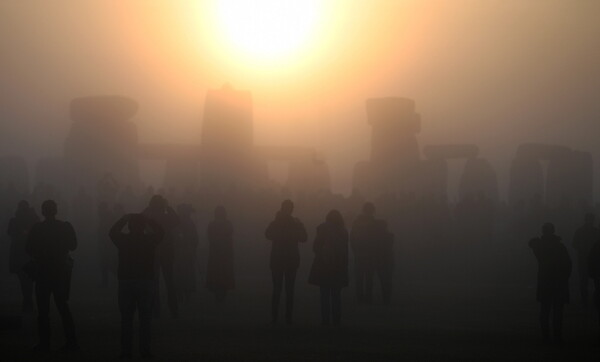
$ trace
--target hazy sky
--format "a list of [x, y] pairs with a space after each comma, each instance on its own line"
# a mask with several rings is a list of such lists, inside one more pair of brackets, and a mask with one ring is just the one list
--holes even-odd
[[368, 157], [369, 130], [364, 109], [364, 99], [375, 96], [403, 96], [415, 99], [423, 120], [420, 144], [474, 142], [496, 167], [503, 185], [507, 181], [510, 159], [519, 143], [527, 141], [555, 142], [594, 152], [597, 171], [600, 167], [600, 145], [597, 141], [600, 117], [600, 1], [504, 0], [403, 1], [399, 0], [330, 1], [317, 35], [311, 39], [310, 51], [287, 64], [260, 66], [240, 57], [233, 57], [223, 50], [224, 37], [212, 24], [214, 16], [207, 1], [1, 0], [0, 11], [0, 153], [25, 154], [31, 161], [43, 154], [59, 154], [68, 128], [68, 101], [75, 96], [97, 94], [125, 94], [138, 100], [141, 108], [136, 120], [142, 139], [157, 142], [195, 142], [199, 137], [205, 90], [230, 82], [234, 87], [251, 90], [254, 96], [256, 141], [261, 144], [292, 144], [313, 146], [323, 152], [329, 161], [336, 190], [348, 192], [354, 162]]

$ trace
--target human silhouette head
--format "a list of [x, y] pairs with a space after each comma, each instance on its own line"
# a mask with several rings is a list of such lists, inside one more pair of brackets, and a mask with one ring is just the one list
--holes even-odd
[[595, 221], [595, 215], [592, 213], [586, 213], [585, 218], [585, 224], [589, 226], [593, 226], [593, 225]]
[[227, 220], [227, 214], [226, 209], [222, 206], [218, 206], [215, 208], [214, 215], [216, 220], [222, 220], [220, 221]]
[[149, 207], [154, 210], [163, 210], [166, 206], [166, 200], [161, 195], [157, 194], [156, 194], [151, 197], [149, 204]]
[[554, 235], [555, 233], [555, 229], [554, 224], [548, 222], [548, 223], [543, 224], [542, 229], [542, 235], [547, 236]]
[[128, 223], [128, 227], [131, 234], [138, 235], [143, 234], [146, 224], [146, 220], [144, 216], [140, 214], [131, 214], [129, 217]]
[[363, 205], [363, 209], [362, 210], [365, 215], [372, 217], [375, 215], [375, 207], [373, 203], [369, 202], [368, 202]]
[[283, 215], [291, 215], [293, 211], [294, 205], [292, 201], [288, 199], [287, 199], [283, 201], [281, 205], [281, 210], [280, 210]]
[[29, 211], [29, 207], [30, 209], [29, 203], [25, 200], [20, 200], [17, 206], [17, 213], [21, 213]]
[[52, 219], [56, 216], [57, 212], [57, 205], [55, 201], [53, 200], [47, 200], [42, 203], [41, 209], [42, 211], [42, 215], [47, 219]]
[[338, 210], [334, 209], [330, 211], [329, 212], [326, 217], [326, 222], [339, 227], [343, 227], [344, 226], [344, 222], [343, 218], [341, 214]]

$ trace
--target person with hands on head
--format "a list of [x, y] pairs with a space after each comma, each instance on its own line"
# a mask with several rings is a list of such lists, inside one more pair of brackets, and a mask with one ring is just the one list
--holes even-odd
[[157, 272], [155, 276], [155, 286], [153, 308], [153, 313], [157, 318], [160, 314], [160, 300], [159, 283], [160, 275], [162, 273], [165, 283], [168, 307], [172, 318], [178, 318], [179, 313], [176, 288], [174, 278], [175, 246], [175, 237], [174, 232], [179, 223], [179, 218], [173, 208], [168, 204], [168, 200], [160, 195], [154, 195], [151, 199], [149, 205], [143, 212], [144, 216], [155, 221], [163, 229], [164, 237], [156, 253], [156, 260]]
[[[121, 357], [127, 359], [132, 358], [133, 322], [134, 315], [137, 308], [140, 326], [139, 331], [139, 343], [141, 356], [148, 359], [152, 356], [150, 351], [152, 306], [154, 296], [155, 280], [155, 270], [154, 266], [156, 249], [164, 236], [164, 232], [161, 226], [155, 221], [146, 217], [142, 214], [127, 214], [118, 220], [112, 227], [110, 231], [110, 237], [118, 250], [118, 270], [117, 274], [119, 283], [118, 292], [118, 302], [121, 315], [121, 338], [122, 352]], [[124, 226], [128, 226], [129, 232], [123, 232]]]

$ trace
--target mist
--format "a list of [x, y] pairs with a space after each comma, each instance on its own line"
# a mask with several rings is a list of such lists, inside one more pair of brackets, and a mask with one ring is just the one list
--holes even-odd
[[[597, 334], [593, 308], [583, 308], [582, 252], [576, 242], [586, 214], [600, 214], [600, 147], [596, 134], [600, 118], [600, 2], [561, 0], [535, 1], [417, 0], [324, 1], [312, 35], [302, 49], [282, 60], [262, 62], [233, 48], [219, 27], [212, 1], [76, 0], [33, 1], [0, 1], [0, 158], [1, 224], [5, 231], [21, 199], [26, 200], [42, 220], [41, 202], [51, 198], [58, 202], [58, 218], [71, 222], [79, 241], [73, 278], [75, 320], [82, 320], [82, 335], [118, 333], [117, 272], [105, 265], [95, 241], [107, 239], [113, 266], [118, 262], [108, 231], [122, 215], [145, 213], [153, 196], [160, 196], [175, 214], [193, 208], [189, 229], [197, 233], [193, 275], [194, 292], [179, 301], [186, 336], [173, 341], [159, 333], [159, 359], [167, 359], [170, 343], [185, 351], [197, 324], [204, 326], [198, 335], [210, 339], [215, 329], [234, 339], [202, 352], [177, 355], [174, 360], [206, 358], [238, 361], [246, 356], [225, 351], [241, 344], [258, 328], [253, 342], [269, 345], [286, 333], [302, 339], [316, 352], [300, 355], [305, 359], [335, 359], [304, 333], [330, 339], [339, 359], [368, 360], [381, 348], [381, 359], [395, 359], [405, 347], [412, 358], [424, 357], [416, 346], [428, 349], [440, 335], [457, 333], [441, 350], [452, 351], [481, 342], [490, 359], [514, 358], [496, 338], [517, 344], [524, 357], [537, 355], [538, 319], [535, 298], [537, 248], [543, 223], [553, 223], [573, 266], [565, 326], [577, 344], [559, 356], [573, 358], [599, 354], [586, 344]], [[306, 285], [320, 228], [337, 209], [349, 234], [349, 290], [342, 297], [349, 328], [335, 336], [318, 329], [318, 290]], [[268, 274], [270, 246], [264, 231], [281, 213], [288, 198], [294, 205], [294, 216], [302, 222], [309, 245], [300, 244], [296, 299], [300, 331], [272, 330], [262, 325], [268, 323], [272, 275]], [[393, 256], [393, 281], [371, 273], [389, 310], [354, 297], [361, 255], [353, 245], [366, 204], [373, 203], [380, 230], [365, 239], [394, 239]], [[205, 289], [211, 242], [210, 229], [218, 206], [224, 206], [234, 234], [224, 242], [233, 244], [235, 280], [228, 315]], [[2, 234], [2, 315], [21, 314], [17, 279], [8, 273], [11, 236]], [[23, 313], [21, 337], [1, 331], [3, 339], [12, 341], [11, 358], [25, 357], [21, 349], [35, 341], [35, 318]], [[83, 343], [82, 351], [106, 348], [117, 358], [119, 340]], [[276, 348], [272, 355], [251, 351], [250, 359], [279, 360], [287, 355]], [[349, 340], [363, 338], [371, 327], [377, 334], [351, 353]], [[177, 335], [179, 326], [164, 314], [157, 324]], [[164, 311], [173, 312], [165, 290], [170, 288], [167, 278], [160, 282]], [[496, 330], [488, 326], [502, 319], [491, 314], [499, 304], [506, 318]], [[381, 347], [386, 339], [403, 341], [395, 348]], [[97, 328], [94, 311], [109, 317]], [[85, 298], [89, 291], [101, 293], [97, 302]], [[527, 327], [517, 332], [506, 332], [519, 322]], [[386, 282], [395, 292], [386, 300]], [[427, 356], [433, 360], [445, 357], [442, 352]], [[475, 359], [476, 352], [456, 356]]]

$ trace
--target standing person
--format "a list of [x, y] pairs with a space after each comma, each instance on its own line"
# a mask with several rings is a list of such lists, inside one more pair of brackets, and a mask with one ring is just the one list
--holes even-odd
[[270, 265], [272, 276], [273, 287], [272, 302], [272, 322], [276, 323], [278, 319], [278, 312], [281, 293], [285, 280], [286, 304], [286, 323], [291, 324], [292, 320], [294, 291], [296, 273], [299, 266], [300, 260], [298, 244], [306, 242], [307, 236], [304, 226], [300, 220], [292, 216], [294, 205], [291, 200], [286, 200], [281, 203], [281, 208], [277, 213], [274, 220], [270, 223], [265, 232], [266, 238], [272, 242], [270, 261]]
[[197, 228], [192, 216], [195, 211], [191, 204], [180, 204], [177, 209], [177, 213], [179, 218], [179, 223], [175, 229], [175, 242], [176, 246], [175, 251], [176, 288], [179, 295], [183, 301], [188, 301], [196, 290], [196, 268], [197, 250], [199, 239]]
[[35, 349], [42, 352], [47, 352], [50, 348], [50, 325], [49, 318], [50, 296], [53, 295], [56, 306], [62, 320], [66, 342], [62, 349], [66, 351], [79, 349], [75, 334], [75, 326], [68, 303], [70, 289], [73, 260], [68, 253], [77, 249], [77, 241], [75, 231], [69, 222], [57, 220], [57, 204], [52, 200], [45, 200], [42, 205], [42, 213], [44, 220], [33, 225], [27, 243], [26, 250], [33, 259], [34, 267], [29, 272], [34, 275], [36, 299], [38, 311], [38, 330], [40, 341]]
[[569, 302], [569, 279], [572, 267], [570, 258], [566, 248], [561, 242], [561, 239], [555, 233], [555, 229], [553, 223], [545, 223], [542, 227], [542, 237], [530, 240], [529, 244], [538, 262], [537, 293], [537, 299], [541, 306], [540, 315], [540, 322], [542, 330], [542, 336], [545, 343], [550, 342], [550, 314], [552, 311], [553, 336], [556, 343], [562, 342], [562, 332], [563, 310], [565, 304]]
[[29, 205], [27, 201], [23, 200], [18, 203], [14, 217], [10, 219], [8, 226], [7, 233], [11, 239], [9, 258], [9, 268], [10, 272], [16, 274], [19, 280], [21, 290], [23, 299], [22, 304], [22, 308], [23, 312], [28, 313], [33, 312], [33, 282], [23, 269], [31, 259], [26, 250], [26, 245], [30, 231], [33, 225], [39, 222], [39, 218], [33, 209]]
[[207, 267], [206, 284], [207, 289], [214, 293], [218, 303], [224, 302], [228, 290], [233, 289], [235, 285], [234, 274], [233, 228], [231, 223], [228, 219], [226, 209], [222, 206], [218, 206], [214, 213], [215, 219], [209, 223], [207, 230], [207, 235], [209, 243], [209, 247]]
[[155, 275], [155, 296], [153, 304], [153, 312], [157, 318], [160, 314], [160, 302], [159, 283], [161, 271], [164, 279], [167, 293], [168, 306], [172, 318], [178, 318], [179, 313], [176, 290], [174, 279], [174, 238], [173, 231], [179, 221], [178, 217], [173, 208], [169, 206], [167, 200], [159, 195], [154, 195], [151, 199], [149, 205], [143, 213], [147, 217], [157, 222], [161, 227], [164, 233], [164, 238], [162, 243], [157, 247], [156, 256], [156, 262], [157, 272]]
[[373, 250], [373, 240], [377, 235], [377, 222], [375, 218], [375, 207], [373, 203], [368, 202], [363, 205], [362, 212], [353, 223], [350, 238], [350, 242], [354, 258], [354, 265], [356, 284], [357, 299], [359, 303], [372, 303], [373, 278], [375, 265], [375, 256]]
[[[140, 325], [139, 330], [140, 355], [145, 358], [151, 358], [150, 344], [151, 336], [152, 303], [154, 298], [155, 278], [154, 264], [155, 260], [155, 251], [164, 236], [162, 228], [153, 220], [147, 218], [141, 214], [127, 214], [119, 219], [112, 227], [109, 234], [111, 239], [118, 250], [118, 270], [117, 274], [119, 283], [118, 294], [119, 309], [121, 314], [121, 341], [122, 349], [121, 358], [132, 358], [133, 323], [134, 315], [137, 308]], [[123, 229], [127, 225], [130, 232], [124, 233]]]
[[589, 277], [588, 259], [591, 249], [600, 237], [600, 230], [594, 225], [595, 221], [595, 215], [591, 213], [585, 214], [584, 224], [579, 228], [576, 231], [573, 238], [573, 247], [577, 253], [577, 259], [578, 283], [582, 304], [587, 309], [589, 296], [588, 287], [590, 276]]
[[107, 231], [109, 231], [111, 226], [114, 221], [110, 210], [106, 202], [99, 202], [97, 209], [97, 247], [98, 249], [101, 279], [100, 284], [101, 288], [107, 288], [109, 283], [109, 274], [111, 262], [111, 253]]
[[345, 227], [343, 218], [338, 210], [332, 210], [327, 214], [325, 222], [318, 226], [316, 235], [313, 246], [315, 256], [309, 277], [309, 283], [316, 285], [320, 287], [321, 303], [322, 325], [329, 325], [332, 318], [334, 326], [339, 326], [341, 321], [341, 289], [348, 286], [348, 233]]
[[[379, 280], [384, 304], [388, 306], [391, 302], [392, 284], [394, 265], [394, 253], [393, 248], [394, 238], [394, 234], [389, 231], [387, 222], [383, 220], [377, 220], [376, 225], [377, 232], [373, 240], [374, 254], [374, 263], [373, 268]], [[368, 290], [369, 295], [371, 295], [372, 285], [372, 281]], [[370, 274], [369, 278], [372, 280], [373, 278]]]
[[[600, 240], [597, 240], [593, 246], [589, 255], [587, 265], [588, 263], [588, 272], [591, 279], [593, 280], [595, 289], [594, 290], [594, 301], [595, 307], [598, 313], [598, 317], [599, 327], [600, 327]], [[598, 335], [600, 340], [600, 328]]]

